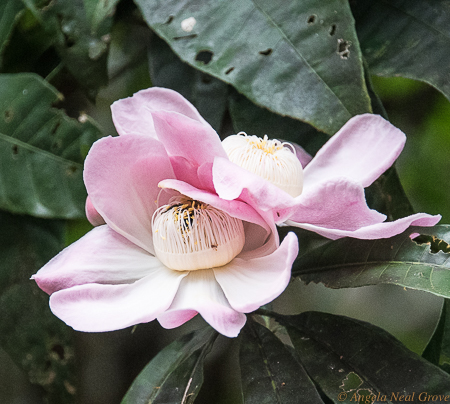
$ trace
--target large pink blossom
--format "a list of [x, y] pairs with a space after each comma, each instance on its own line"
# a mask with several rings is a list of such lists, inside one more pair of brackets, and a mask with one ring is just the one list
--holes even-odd
[[220, 197], [229, 200], [242, 200], [267, 212], [271, 212], [276, 222], [310, 230], [331, 239], [346, 237], [365, 239], [389, 238], [404, 231], [410, 226], [433, 226], [440, 220], [441, 216], [419, 213], [386, 223], [386, 216], [368, 207], [363, 189], [370, 185], [388, 168], [393, 164], [403, 148], [406, 138], [402, 132], [380, 116], [371, 114], [365, 114], [351, 118], [319, 151], [310, 162], [302, 153], [297, 153], [304, 167], [303, 174], [303, 189], [300, 195], [293, 197], [268, 181], [222, 157], [217, 157], [214, 164], [213, 177], [214, 186]]
[[[212, 168], [216, 158], [227, 159], [218, 136], [191, 104], [178, 94], [170, 90], [153, 88], [139, 92], [130, 98], [116, 102], [112, 107], [113, 119], [120, 136], [103, 138], [94, 144], [85, 161], [84, 180], [89, 196], [86, 206], [87, 216], [96, 227], [82, 238], [61, 252], [33, 276], [40, 288], [51, 295], [50, 304], [53, 313], [75, 329], [93, 332], [114, 330], [157, 319], [163, 327], [172, 328], [183, 324], [198, 313], [213, 327], [226, 336], [236, 336], [245, 323], [245, 314], [273, 300], [283, 291], [289, 282], [292, 263], [298, 252], [297, 238], [293, 233], [289, 234], [280, 245], [272, 213], [250, 205], [241, 200], [226, 200], [218, 196], [213, 183]], [[245, 238], [242, 251], [228, 263], [219, 267], [189, 271], [169, 269], [156, 257], [152, 228], [152, 217], [158, 206], [166, 205], [175, 195], [182, 195], [227, 213], [230, 217], [242, 220]]]

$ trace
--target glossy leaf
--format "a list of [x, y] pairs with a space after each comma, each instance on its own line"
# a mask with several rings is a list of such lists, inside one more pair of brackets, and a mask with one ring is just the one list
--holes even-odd
[[450, 83], [448, 79], [448, 67], [450, 63], [450, 9], [446, 0], [359, 0], [352, 3], [352, 10], [355, 16], [358, 35], [363, 53], [373, 74], [389, 77], [400, 76], [424, 81], [434, 86], [450, 100]]
[[19, 14], [24, 8], [24, 4], [20, 1], [14, 0], [3, 0], [0, 4], [0, 68], [1, 66], [2, 58], [2, 54], [4, 49], [7, 44], [8, 40], [15, 25]]
[[244, 400], [244, 404], [282, 404], [297, 403], [300, 396], [302, 399], [302, 403], [321, 404], [323, 403], [314, 385], [306, 372], [283, 343], [265, 327], [255, 322], [249, 320], [242, 332], [242, 338], [240, 350], [240, 365]]
[[207, 1], [200, 4], [193, 0], [181, 2], [174, 0], [164, 2], [143, 0], [135, 0], [149, 26], [159, 34], [185, 62], [230, 84], [256, 104], [281, 114], [304, 121], [329, 134], [333, 134], [353, 115], [370, 111], [370, 103], [363, 77], [363, 71], [358, 40], [355, 34], [353, 20], [347, 1], [333, 0], [325, 3], [314, 0], [287, 3], [280, 7], [278, 3], [267, 0], [235, 0]]
[[286, 328], [302, 363], [310, 376], [334, 403], [345, 402], [343, 403], [360, 402], [359, 396], [371, 396], [372, 400], [362, 402], [373, 402], [375, 395], [378, 402], [390, 402], [407, 401], [420, 402], [419, 394], [440, 395], [444, 397], [450, 394], [450, 376], [440, 369], [409, 350], [395, 338], [382, 329], [365, 322], [345, 317], [316, 312], [306, 312], [296, 316], [282, 316], [277, 318]]
[[[328, 136], [318, 131], [311, 126], [297, 120], [277, 114], [258, 106], [223, 82], [182, 62], [166, 43], [157, 36], [153, 36], [150, 43], [149, 52], [149, 64], [152, 83], [156, 86], [171, 88], [177, 91], [194, 104], [201, 114], [216, 130], [222, 136], [242, 131], [259, 136], [267, 135], [272, 138], [279, 138], [300, 144], [313, 154], [328, 140]], [[225, 120], [227, 108], [230, 114], [232, 128], [226, 127], [227, 122]]]
[[52, 107], [53, 103], [61, 100], [61, 95], [52, 87], [37, 76], [32, 74], [5, 75], [0, 75], [0, 160], [0, 208], [16, 213], [28, 214], [41, 217], [76, 218], [84, 217], [84, 206], [86, 195], [82, 177], [83, 160], [93, 142], [102, 136], [100, 130], [85, 114], [78, 121], [68, 118], [63, 111]]
[[[439, 244], [431, 240], [441, 240], [444, 246], [450, 244], [450, 225], [439, 225], [430, 228], [412, 227], [405, 232], [389, 239], [365, 240], [346, 238], [330, 242], [298, 258], [293, 267], [293, 275], [299, 277], [305, 282], [323, 283], [326, 287], [335, 288], [346, 288], [387, 283], [409, 288], [426, 291], [444, 297], [450, 297], [450, 253], [438, 248]], [[428, 236], [425, 240], [418, 239], [412, 240], [417, 234]]]
[[229, 99], [229, 109], [232, 120], [235, 133], [243, 131], [250, 135], [255, 135], [262, 137], [267, 134], [269, 138], [274, 138], [296, 143], [300, 145], [311, 154], [314, 155], [323, 145], [329, 138], [326, 134], [320, 132], [313, 127], [301, 121], [277, 114], [254, 104], [247, 98], [235, 91], [231, 91]]
[[435, 330], [422, 355], [426, 359], [435, 364], [439, 365], [441, 361], [441, 357], [445, 358], [447, 361], [450, 360], [450, 300], [445, 298], [443, 305], [439, 322]]
[[126, 404], [177, 404], [181, 403], [186, 404], [194, 402], [203, 382], [203, 362], [204, 358], [211, 348], [218, 334], [212, 328], [207, 328], [190, 333], [175, 341], [161, 351], [144, 369], [135, 380], [121, 403]]
[[19, 216], [0, 211], [0, 256], [2, 257], [0, 265], [0, 343], [2, 347], [16, 363], [27, 375], [31, 382], [42, 387], [43, 396], [49, 404], [72, 403], [75, 397], [75, 387], [73, 337], [73, 331], [50, 312], [47, 294], [41, 291], [29, 277], [62, 249], [64, 231], [63, 222], [40, 219], [27, 216]]

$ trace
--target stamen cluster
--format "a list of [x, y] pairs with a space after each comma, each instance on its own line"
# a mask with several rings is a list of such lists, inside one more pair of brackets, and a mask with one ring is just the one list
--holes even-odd
[[301, 194], [303, 183], [303, 169], [296, 155], [295, 149], [291, 144], [274, 139], [268, 139], [266, 134], [263, 139], [256, 136], [249, 136], [242, 131], [236, 135], [228, 136], [222, 143], [230, 161], [251, 172], [260, 176], [291, 195], [295, 197]]
[[177, 270], [193, 270], [211, 268], [224, 265], [229, 262], [241, 251], [245, 241], [243, 225], [241, 220], [232, 217], [226, 213], [207, 204], [182, 196], [173, 198], [168, 205], [163, 206], [156, 210], [152, 218], [153, 238], [155, 252], [158, 257], [167, 267]]

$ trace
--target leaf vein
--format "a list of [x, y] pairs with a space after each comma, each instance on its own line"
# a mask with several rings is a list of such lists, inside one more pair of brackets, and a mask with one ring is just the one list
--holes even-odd
[[37, 154], [41, 154], [48, 158], [64, 164], [72, 164], [77, 166], [77, 168], [82, 169], [83, 165], [79, 163], [73, 161], [56, 155], [50, 152], [24, 142], [16, 138], [0, 133], [0, 139], [2, 139], [9, 143], [11, 143], [24, 148], [25, 149]]

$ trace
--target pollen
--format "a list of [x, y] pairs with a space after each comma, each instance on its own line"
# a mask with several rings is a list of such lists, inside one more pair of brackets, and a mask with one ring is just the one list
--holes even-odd
[[245, 241], [244, 230], [242, 221], [208, 204], [182, 196], [171, 198], [168, 204], [156, 209], [152, 219], [153, 241], [156, 255], [164, 265], [172, 269], [182, 271], [191, 271], [201, 269], [207, 269], [222, 266], [228, 263], [241, 252]]
[[281, 141], [274, 139], [268, 139], [267, 135], [262, 138], [255, 136], [248, 136], [245, 132], [241, 132], [236, 135], [230, 136], [223, 140], [222, 144], [230, 160], [241, 167], [265, 179], [292, 196], [295, 197], [301, 194], [303, 187], [303, 169], [296, 155], [295, 149], [290, 143]]

